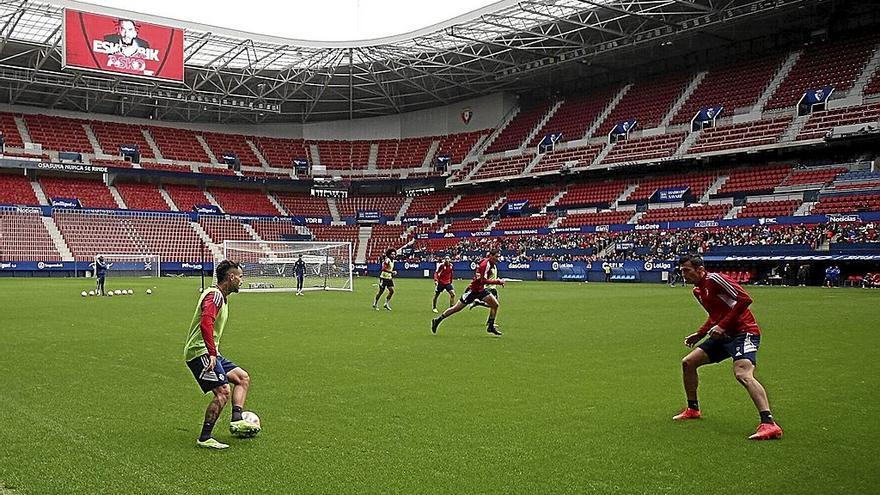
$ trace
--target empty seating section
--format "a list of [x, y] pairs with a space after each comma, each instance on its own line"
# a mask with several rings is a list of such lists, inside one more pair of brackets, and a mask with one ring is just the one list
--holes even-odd
[[534, 154], [527, 154], [521, 156], [494, 158], [487, 161], [469, 180], [483, 180], [492, 178], [516, 176], [520, 174], [534, 157]]
[[125, 145], [136, 145], [142, 158], [155, 158], [153, 151], [147, 142], [139, 126], [121, 123], [92, 120], [89, 124], [99, 142], [104, 153], [110, 155], [116, 155], [120, 154], [120, 146]]
[[737, 218], [753, 218], [766, 217], [791, 216], [802, 202], [797, 200], [783, 200], [781, 201], [750, 202], [737, 214]]
[[818, 168], [796, 169], [789, 174], [781, 184], [781, 186], [790, 186], [812, 184], [823, 184], [831, 182], [838, 174], [846, 172], [848, 170], [843, 167], [830, 167], [826, 168]]
[[357, 169], [366, 169], [368, 164], [371, 143], [366, 141], [318, 141], [317, 144], [320, 160], [320, 164], [328, 169], [336, 170]]
[[149, 127], [149, 131], [157, 145], [162, 155], [166, 159], [203, 163], [209, 163], [210, 160], [204, 149], [196, 138], [196, 133], [190, 130], [177, 128], [159, 127]]
[[557, 110], [531, 141], [528, 146], [532, 147], [537, 146], [546, 135], [553, 133], [562, 133], [561, 141], [569, 141], [583, 139], [589, 127], [606, 107], [619, 88], [610, 89], [606, 88], [584, 97], [567, 99]]
[[146, 254], [159, 255], [162, 261], [196, 261], [201, 259], [202, 243], [190, 225], [187, 215], [164, 213], [124, 212], [86, 212], [74, 210], [56, 210], [53, 217], [76, 261], [92, 261], [97, 254]]
[[330, 217], [331, 215], [326, 198], [312, 196], [307, 193], [281, 192], [273, 192], [272, 195], [290, 215], [296, 216], [319, 217]]
[[414, 197], [406, 212], [404, 212], [404, 217], [417, 217], [432, 218], [438, 214], [440, 210], [450, 203], [456, 194], [441, 192]]
[[876, 190], [880, 189], [880, 171], [859, 170], [843, 173], [836, 177], [830, 188], [836, 191], [851, 191], [863, 189], [864, 190]]
[[225, 165], [218, 165], [214, 166], [206, 164], [198, 165], [198, 172], [203, 174], [226, 175], [236, 175], [234, 171]]
[[308, 231], [305, 227], [297, 227], [290, 219], [256, 219], [250, 221], [250, 225], [257, 233], [262, 240], [275, 242], [280, 241], [284, 241], [286, 236], [307, 235]]
[[582, 206], [609, 206], [621, 195], [628, 185], [627, 181], [616, 180], [597, 183], [590, 183], [573, 185], [569, 186], [566, 193], [553, 207], [560, 209]]
[[196, 206], [201, 205], [210, 205], [209, 201], [205, 195], [203, 190], [197, 187], [185, 185], [167, 184], [162, 186], [172, 199], [179, 210], [184, 212], [193, 211]]
[[558, 171], [567, 163], [571, 163], [571, 168], [582, 167], [586, 167], [591, 164], [602, 150], [605, 145], [599, 144], [595, 144], [590, 146], [567, 149], [555, 150], [543, 154], [541, 160], [532, 168], [531, 173]]
[[170, 208], [161, 195], [157, 186], [153, 184], [127, 183], [117, 183], [113, 185], [119, 193], [128, 209], [137, 210], [170, 211]]
[[84, 208], [108, 208], [115, 209], [119, 207], [106, 185], [97, 180], [77, 179], [66, 179], [47, 177], [42, 177], [39, 181], [47, 198], [51, 201], [52, 198], [64, 198], [71, 199], [76, 198]]
[[689, 193], [695, 198], [700, 198], [716, 178], [716, 173], [691, 174], [676, 176], [670, 176], [646, 179], [643, 179], [638, 186], [625, 200], [629, 202], [636, 202], [648, 200], [653, 195], [656, 190], [686, 186], [689, 187]]
[[492, 131], [487, 129], [485, 130], [475, 131], [467, 133], [462, 133], [444, 136], [440, 137], [436, 156], [450, 156], [452, 164], [458, 164], [462, 162], [470, 151], [481, 137], [490, 133]]
[[682, 93], [692, 77], [692, 74], [674, 74], [653, 80], [636, 83], [632, 86], [603, 122], [595, 135], [604, 136], [608, 134], [617, 123], [633, 119], [637, 120], [637, 129], [646, 129], [656, 127]]
[[841, 40], [817, 45], [805, 48], [802, 54], [766, 105], [767, 110], [795, 106], [805, 91], [831, 85], [840, 96], [851, 88], [869, 59], [880, 37], [873, 33], [866, 35], [847, 37]]
[[749, 193], [772, 192], [775, 187], [778, 186], [791, 170], [791, 166], [783, 165], [784, 166], [759, 167], [737, 170], [729, 173], [728, 178], [714, 196], [727, 196], [739, 193]]
[[293, 168], [293, 160], [298, 159], [310, 161], [310, 155], [304, 140], [300, 139], [291, 139], [267, 137], [254, 137], [252, 140], [268, 163], [273, 167], [278, 168]]
[[703, 220], [720, 220], [731, 209], [731, 205], [700, 205], [675, 208], [662, 208], [650, 209], [639, 219], [639, 223]]
[[245, 228], [241, 221], [235, 218], [227, 218], [223, 216], [209, 215], [204, 215], [199, 217], [199, 223], [211, 239], [214, 244], [221, 244], [227, 240], [255, 241], [255, 240]]
[[501, 204], [502, 209], [506, 203], [513, 201], [528, 201], [527, 209], [532, 210], [539, 210], [546, 206], [548, 202], [556, 196], [562, 190], [558, 187], [546, 188], [534, 189], [522, 191], [522, 190], [511, 192], [507, 194], [505, 202]]
[[209, 192], [220, 205], [224, 212], [229, 213], [262, 215], [275, 216], [281, 215], [277, 208], [272, 204], [264, 192], [259, 190], [220, 188], [210, 188]]
[[371, 261], [380, 259], [388, 248], [398, 250], [407, 241], [400, 237], [406, 228], [399, 226], [391, 226], [377, 225], [372, 228], [371, 236], [368, 242], [366, 253], [366, 260]]
[[775, 55], [768, 57], [754, 59], [720, 68], [710, 70], [672, 120], [672, 124], [678, 124], [689, 123], [702, 108], [723, 106], [723, 115], [727, 116], [734, 115], [736, 109], [748, 108], [754, 105], [773, 77], [783, 61], [783, 57], [779, 55]]
[[797, 136], [797, 140], [824, 138], [827, 132], [838, 126], [867, 123], [872, 123], [877, 125], [880, 120], [880, 104], [870, 104], [870, 105], [842, 108], [831, 110], [814, 112], [810, 117], [808, 121]]
[[686, 152], [695, 153], [710, 152], [729, 149], [752, 147], [776, 143], [791, 122], [792, 116], [786, 116], [773, 119], [709, 128], [702, 131], [698, 139]]
[[[359, 227], [354, 225], [338, 226], [331, 226], [311, 225], [307, 228], [312, 232], [315, 240], [324, 241], [350, 242], [352, 247], [352, 257], [357, 253], [358, 245]], [[377, 261], [375, 260], [366, 260], [369, 261]]]
[[89, 141], [83, 126], [86, 121], [78, 119], [72, 119], [43, 115], [24, 115], [23, 117], [33, 142], [42, 144], [43, 148], [49, 150], [85, 153], [94, 153], [94, 149]]
[[685, 133], [672, 133], [626, 140], [616, 142], [609, 153], [602, 161], [603, 164], [608, 163], [616, 163], [663, 158], [672, 156], [683, 141], [685, 137]]
[[15, 121], [14, 115], [7, 113], [0, 113], [0, 131], [2, 131], [5, 147], [10, 147], [23, 148], [23, 142]]
[[39, 205], [39, 202], [33, 189], [28, 179], [22, 175], [12, 175], [0, 174], [0, 205]]
[[633, 211], [605, 211], [605, 212], [573, 214], [567, 216], [560, 221], [558, 227], [575, 227], [587, 225], [599, 225], [622, 224], [627, 223], [634, 213]]
[[510, 150], [518, 148], [529, 134], [537, 125], [550, 108], [550, 104], [546, 103], [538, 106], [527, 109], [522, 109], [502, 131], [485, 151], [487, 153], [492, 153]]
[[468, 195], [462, 197], [459, 201], [455, 203], [452, 208], [445, 214], [451, 216], [472, 214], [478, 216], [490, 208], [501, 196], [499, 193], [484, 193], [480, 194]]
[[496, 224], [492, 226], [492, 230], [507, 230], [528, 229], [547, 228], [552, 218], [545, 215], [538, 215], [540, 216], [526, 217], [507, 217], [503, 218]]
[[450, 222], [444, 232], [475, 232], [485, 230], [488, 226], [490, 222], [488, 219], [482, 218], [474, 218], [476, 219], [461, 220], [457, 220]]
[[821, 196], [819, 202], [813, 207], [812, 214], [846, 213], [857, 212], [880, 212], [880, 194], [856, 194], [825, 196]]
[[257, 166], [258, 167], [262, 165], [248, 144], [245, 136], [230, 134], [210, 132], [201, 132], [200, 134], [208, 145], [218, 162], [223, 163], [223, 154], [230, 152], [235, 153], [243, 166]]
[[91, 158], [88, 162], [92, 165], [111, 167], [122, 168], [131, 168], [133, 167], [131, 162], [127, 160], [121, 158], [117, 159], [103, 159]]
[[53, 242], [41, 219], [41, 212], [37, 210], [30, 212], [15, 211], [15, 209], [0, 207], [0, 260], [31, 261], [53, 261], [60, 260], [60, 254], [55, 247]]
[[192, 173], [191, 167], [187, 165], [171, 164], [161, 163], [146, 161], [142, 161], [140, 165], [143, 169], [162, 170], [183, 173]]
[[418, 168], [422, 166], [434, 138], [412, 138], [414, 139], [394, 140], [382, 140], [378, 141], [378, 151], [376, 164], [377, 168], [384, 169]]
[[418, 250], [425, 250], [431, 252], [443, 253], [460, 242], [460, 239], [453, 237], [448, 238], [443, 238], [421, 239], [417, 240], [414, 246]]
[[864, 95], [874, 95], [880, 93], [880, 70], [876, 70], [872, 77], [864, 89]]
[[395, 218], [401, 208], [404, 198], [400, 196], [372, 196], [351, 196], [347, 198], [336, 200], [337, 207], [341, 216], [346, 217], [355, 217], [358, 211], [379, 211], [382, 216], [391, 218]]

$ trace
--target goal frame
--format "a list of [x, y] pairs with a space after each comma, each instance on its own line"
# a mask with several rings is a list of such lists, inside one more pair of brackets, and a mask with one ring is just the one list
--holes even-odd
[[[260, 241], [224, 240], [221, 246], [222, 259], [216, 260], [214, 266], [224, 259], [229, 259], [230, 249], [234, 250], [236, 247], [251, 246], [255, 248], [252, 252], [265, 248], [274, 253], [273, 246], [284, 247], [286, 256], [273, 258], [266, 256], [259, 258], [259, 262], [266, 260], [266, 264], [277, 263], [291, 263], [295, 261], [291, 255], [302, 254], [309, 257], [308, 253], [317, 249], [346, 248], [348, 269], [347, 278], [342, 287], [333, 287], [328, 284], [330, 278], [329, 271], [325, 271], [323, 277], [323, 286], [303, 287], [302, 291], [353, 291], [354, 256], [352, 242], [348, 241]], [[296, 287], [246, 287], [247, 280], [238, 291], [243, 292], [263, 293], [268, 292], [296, 292]], [[325, 253], [320, 263], [330, 265], [330, 253]], [[301, 246], [302, 250], [297, 250], [295, 246]], [[216, 284], [216, 272], [213, 277]]]

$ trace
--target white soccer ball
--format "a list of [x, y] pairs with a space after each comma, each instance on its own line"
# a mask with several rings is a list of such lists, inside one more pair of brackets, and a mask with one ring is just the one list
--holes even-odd
[[122, 294], [121, 290], [118, 289], [114, 291], [114, 295], [120, 295]]
[[254, 413], [250, 411], [244, 411], [242, 414], [242, 419], [248, 423], [261, 427], [260, 418]]
[[95, 291], [91, 290], [88, 293], [89, 296], [95, 296]]
[[87, 296], [87, 292], [86, 291], [82, 291], [81, 294], [82, 297], [86, 297]]
[[151, 293], [152, 295], [152, 289], [147, 288], [149, 289], [146, 290], [146, 294], [150, 295]]
[[112, 291], [107, 291], [107, 296], [110, 297], [108, 296], [113, 296], [114, 294], [115, 293], [111, 290]]
[[128, 289], [128, 295], [133, 295], [134, 293], [134, 292], [132, 289]]

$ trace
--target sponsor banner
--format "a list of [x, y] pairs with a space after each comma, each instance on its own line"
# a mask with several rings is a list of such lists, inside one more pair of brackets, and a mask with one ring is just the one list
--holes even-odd
[[400, 220], [404, 223], [419, 223], [426, 222], [432, 219], [434, 217], [405, 217]]
[[529, 203], [528, 200], [516, 200], [514, 201], [508, 201], [505, 206], [505, 212], [510, 213], [518, 213], [526, 209]]
[[76, 198], [66, 198], [54, 197], [50, 199], [51, 207], [68, 208], [73, 208], [78, 209], [82, 208], [80, 201]]
[[722, 113], [724, 106], [716, 106], [714, 107], [709, 107], [703, 108], [698, 112], [694, 118], [694, 122], [712, 122]]
[[36, 162], [30, 161], [25, 161], [19, 163], [22, 168], [57, 171], [76, 173], [108, 173], [108, 167], [87, 165], [82, 164], [62, 163]]
[[685, 197], [691, 191], [689, 186], [660, 189], [655, 191], [650, 200], [652, 202], [676, 202], [683, 201]]
[[801, 104], [808, 106], [824, 103], [829, 99], [834, 90], [833, 86], [825, 86], [820, 88], [807, 90], [802, 97]]
[[381, 219], [381, 212], [376, 210], [357, 210], [356, 215], [356, 220], [359, 222], [369, 222], [378, 223]]
[[209, 204], [199, 204], [193, 206], [193, 210], [197, 213], [202, 214], [221, 214], [222, 212], [219, 207]]
[[632, 119], [617, 123], [611, 131], [609, 135], [623, 135], [628, 134], [635, 129], [637, 123], [637, 119]]
[[713, 262], [729, 262], [752, 261], [880, 261], [880, 254], [872, 255], [817, 255], [813, 254], [809, 255], [781, 255], [775, 256], [771, 255], [757, 256], [705, 256], [703, 260]]
[[111, 73], [182, 82], [184, 77], [183, 30], [139, 21], [132, 19], [65, 9], [63, 26], [64, 42], [62, 52], [63, 66]]
[[[89, 262], [53, 261], [1, 261], [0, 270], [5, 271], [78, 271], [93, 270]], [[174, 272], [199, 271], [203, 269], [207, 271], [213, 271], [213, 263], [189, 262], [161, 262], [161, 268], [162, 272], [170, 271]], [[109, 271], [109, 277], [113, 275], [112, 271], [142, 271], [149, 273], [159, 268], [151, 262], [114, 262]]]
[[539, 144], [539, 148], [542, 148], [553, 145], [559, 141], [562, 137], [562, 133], [552, 133], [545, 135], [542, 139]]

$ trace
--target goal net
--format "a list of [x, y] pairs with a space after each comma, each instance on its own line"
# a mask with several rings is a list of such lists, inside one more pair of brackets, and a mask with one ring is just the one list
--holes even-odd
[[90, 266], [91, 271], [94, 276], [98, 259], [99, 257], [103, 258], [103, 262], [108, 266], [106, 273], [107, 277], [161, 277], [161, 261], [159, 255], [143, 254], [105, 254], [99, 253], [94, 259]]
[[[240, 290], [244, 292], [279, 291], [296, 291], [297, 281], [294, 265], [301, 255], [305, 266], [303, 290], [342, 290], [351, 291], [353, 287], [352, 281], [353, 263], [351, 242], [307, 241], [226, 241], [222, 244], [222, 258], [241, 263], [243, 272], [243, 278]], [[215, 259], [215, 265], [221, 261]]]

